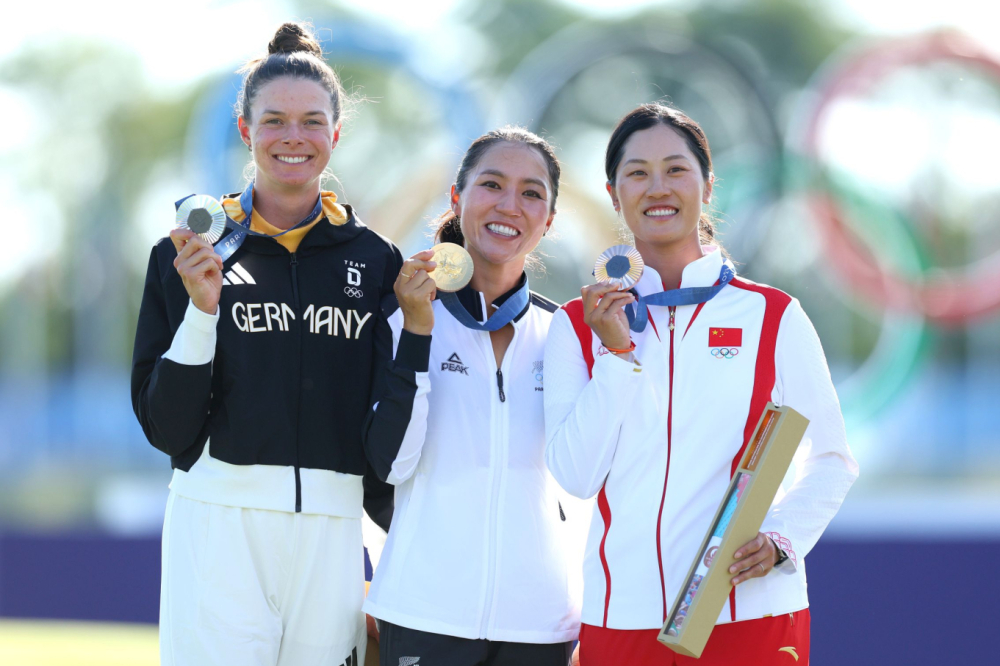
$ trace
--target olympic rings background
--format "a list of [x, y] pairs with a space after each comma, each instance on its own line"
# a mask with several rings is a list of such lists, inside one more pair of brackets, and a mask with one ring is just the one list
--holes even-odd
[[[564, 167], [555, 228], [539, 249], [544, 269], [531, 274], [532, 288], [559, 302], [577, 296], [601, 250], [627, 240], [604, 192], [603, 149], [617, 117], [638, 103], [667, 97], [702, 123], [712, 143], [717, 180], [714, 205], [721, 236], [743, 276], [784, 289], [800, 300], [822, 339], [862, 476], [809, 560], [816, 663], [984, 663], [994, 647], [975, 638], [975, 624], [990, 620], [999, 593], [989, 576], [1000, 537], [1000, 459], [995, 416], [1000, 379], [1000, 182], [994, 162], [1000, 151], [1000, 69], [993, 45], [949, 30], [887, 38], [846, 28], [823, 1], [658, 3], [645, 9], [583, 11], [570, 0], [462, 0], [445, 20], [419, 22], [434, 3], [410, 3], [413, 27], [380, 10], [385, 4], [229, 3], [197, 6], [190, 0], [104, 12], [100, 1], [86, 5], [44, 6], [46, 21], [20, 14], [40, 7], [13, 7], [6, 16], [19, 28], [0, 48], [0, 96], [9, 112], [9, 129], [0, 145], [0, 202], [10, 234], [0, 253], [0, 615], [155, 621], [158, 536], [170, 471], [138, 430], [128, 397], [132, 337], [150, 246], [172, 226], [174, 200], [193, 191], [215, 196], [241, 188], [248, 156], [237, 136], [232, 108], [240, 81], [232, 72], [272, 35], [273, 25], [253, 27], [254, 16], [311, 17], [329, 58], [356, 99], [330, 167], [329, 188], [357, 208], [366, 224], [397, 241], [405, 255], [428, 246], [428, 223], [442, 209], [459, 159], [471, 140], [493, 126], [518, 121], [553, 140]], [[179, 64], [195, 49], [206, 62], [189, 81], [164, 85], [146, 62], [108, 34], [72, 44], [50, 34], [73, 11], [76, 22], [125, 20], [115, 35], [140, 34], [142, 55], [163, 48], [163, 60]], [[959, 587], [937, 570], [943, 560], [977, 583]], [[33, 29], [35, 43], [13, 59], [2, 50]], [[917, 643], [905, 631], [914, 625], [936, 627]], [[973, 7], [947, 5], [963, 21]], [[900, 23], [922, 10], [917, 3], [898, 16]], [[160, 12], [155, 21], [137, 22], [143, 10]], [[542, 367], [531, 369], [541, 391]], [[933, 613], [949, 598], [949, 613]]]
[[[888, 78], [906, 68], [927, 68], [942, 62], [954, 62], [969, 70], [981, 72], [995, 81], [1000, 80], [1000, 59], [976, 43], [958, 33], [943, 32], [874, 46], [844, 56], [838, 64], [819, 74], [816, 97], [802, 141], [801, 151], [813, 162], [811, 203], [817, 220], [823, 227], [823, 238], [834, 259], [834, 267], [860, 297], [873, 300], [878, 306], [919, 314], [936, 323], [955, 325], [987, 316], [1000, 309], [1000, 244], [985, 257], [961, 269], [938, 269], [930, 273], [925, 265], [916, 279], [895, 268], [881, 266], [858, 245], [861, 237], [850, 229], [843, 217], [844, 211], [838, 200], [837, 184], [830, 175], [819, 170], [819, 133], [830, 107], [839, 99], [873, 93]], [[892, 222], [899, 219], [898, 215], [880, 215], [881, 220]], [[909, 231], [914, 228], [913, 222], [900, 220]]]

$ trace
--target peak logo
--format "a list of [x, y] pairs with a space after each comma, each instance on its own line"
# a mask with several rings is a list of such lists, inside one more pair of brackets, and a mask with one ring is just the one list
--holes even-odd
[[446, 362], [441, 362], [441, 371], [457, 372], [468, 376], [468, 366], [464, 365], [457, 353], [453, 353]]

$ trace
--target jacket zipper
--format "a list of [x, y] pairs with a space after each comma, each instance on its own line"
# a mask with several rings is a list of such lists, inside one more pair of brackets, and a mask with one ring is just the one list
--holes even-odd
[[[497, 557], [499, 498], [502, 483], [503, 471], [506, 464], [507, 412], [503, 407], [505, 400], [503, 385], [502, 365], [511, 357], [516, 342], [517, 332], [515, 326], [515, 333], [496, 372], [499, 403], [494, 403], [493, 413], [497, 420], [492, 429], [495, 437], [490, 446], [496, 446], [495, 466], [493, 464], [489, 513], [488, 556], [486, 587], [486, 594], [479, 635], [483, 639], [487, 638], [496, 584], [496, 563]], [[490, 358], [494, 358], [490, 336], [486, 334], [486, 351]]]
[[674, 370], [674, 352], [675, 318], [676, 306], [670, 306], [669, 311], [669, 362], [667, 442], [668, 446], [666, 468], [656, 531], [656, 543], [659, 571], [661, 583], [661, 594], [663, 606], [663, 617], [665, 622], [668, 612], [665, 591], [665, 581], [662, 558], [661, 533], [662, 518], [669, 475], [672, 441], [672, 405]]
[[[293, 292], [293, 303], [297, 318], [300, 324], [299, 329], [299, 362], [300, 372], [302, 367], [303, 331], [304, 323], [301, 319], [300, 305], [297, 278], [297, 269], [298, 261], [296, 252], [291, 252], [290, 257], [290, 262]], [[295, 458], [294, 472], [295, 480], [295, 513], [302, 513], [302, 495], [299, 456], [299, 435], [297, 422], [296, 427]], [[297, 389], [298, 397], [297, 401], [299, 416], [301, 412], [302, 382], [300, 377]]]

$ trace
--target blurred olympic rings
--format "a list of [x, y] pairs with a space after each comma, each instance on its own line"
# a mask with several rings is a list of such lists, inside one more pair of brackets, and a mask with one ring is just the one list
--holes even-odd
[[[876, 91], [884, 79], [905, 67], [925, 67], [944, 62], [961, 65], [1000, 81], [1000, 60], [973, 41], [955, 32], [942, 32], [920, 37], [883, 43], [843, 59], [820, 85], [816, 103], [809, 113], [801, 149], [813, 168], [809, 203], [821, 226], [824, 241], [838, 271], [857, 295], [880, 306], [904, 312], [917, 312], [937, 324], [958, 325], [1000, 310], [1000, 248], [984, 259], [958, 269], [925, 266], [918, 276], [908, 276], [879, 263], [873, 255], [880, 249], [868, 247], [851, 233], [840, 198], [830, 191], [831, 184], [819, 165], [819, 139], [820, 129], [833, 103], [843, 98]], [[899, 222], [898, 212], [892, 222]]]
[[724, 358], [728, 359], [735, 358], [739, 353], [739, 348], [712, 348], [711, 351], [712, 356], [719, 358]]
[[353, 298], [362, 298], [363, 294], [362, 290], [351, 286], [346, 286], [344, 289], [344, 293], [349, 296]]

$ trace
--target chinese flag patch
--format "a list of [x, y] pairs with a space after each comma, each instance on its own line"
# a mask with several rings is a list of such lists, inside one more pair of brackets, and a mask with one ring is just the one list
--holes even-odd
[[742, 343], [742, 328], [718, 328], [712, 327], [709, 332], [709, 347], [739, 347]]

